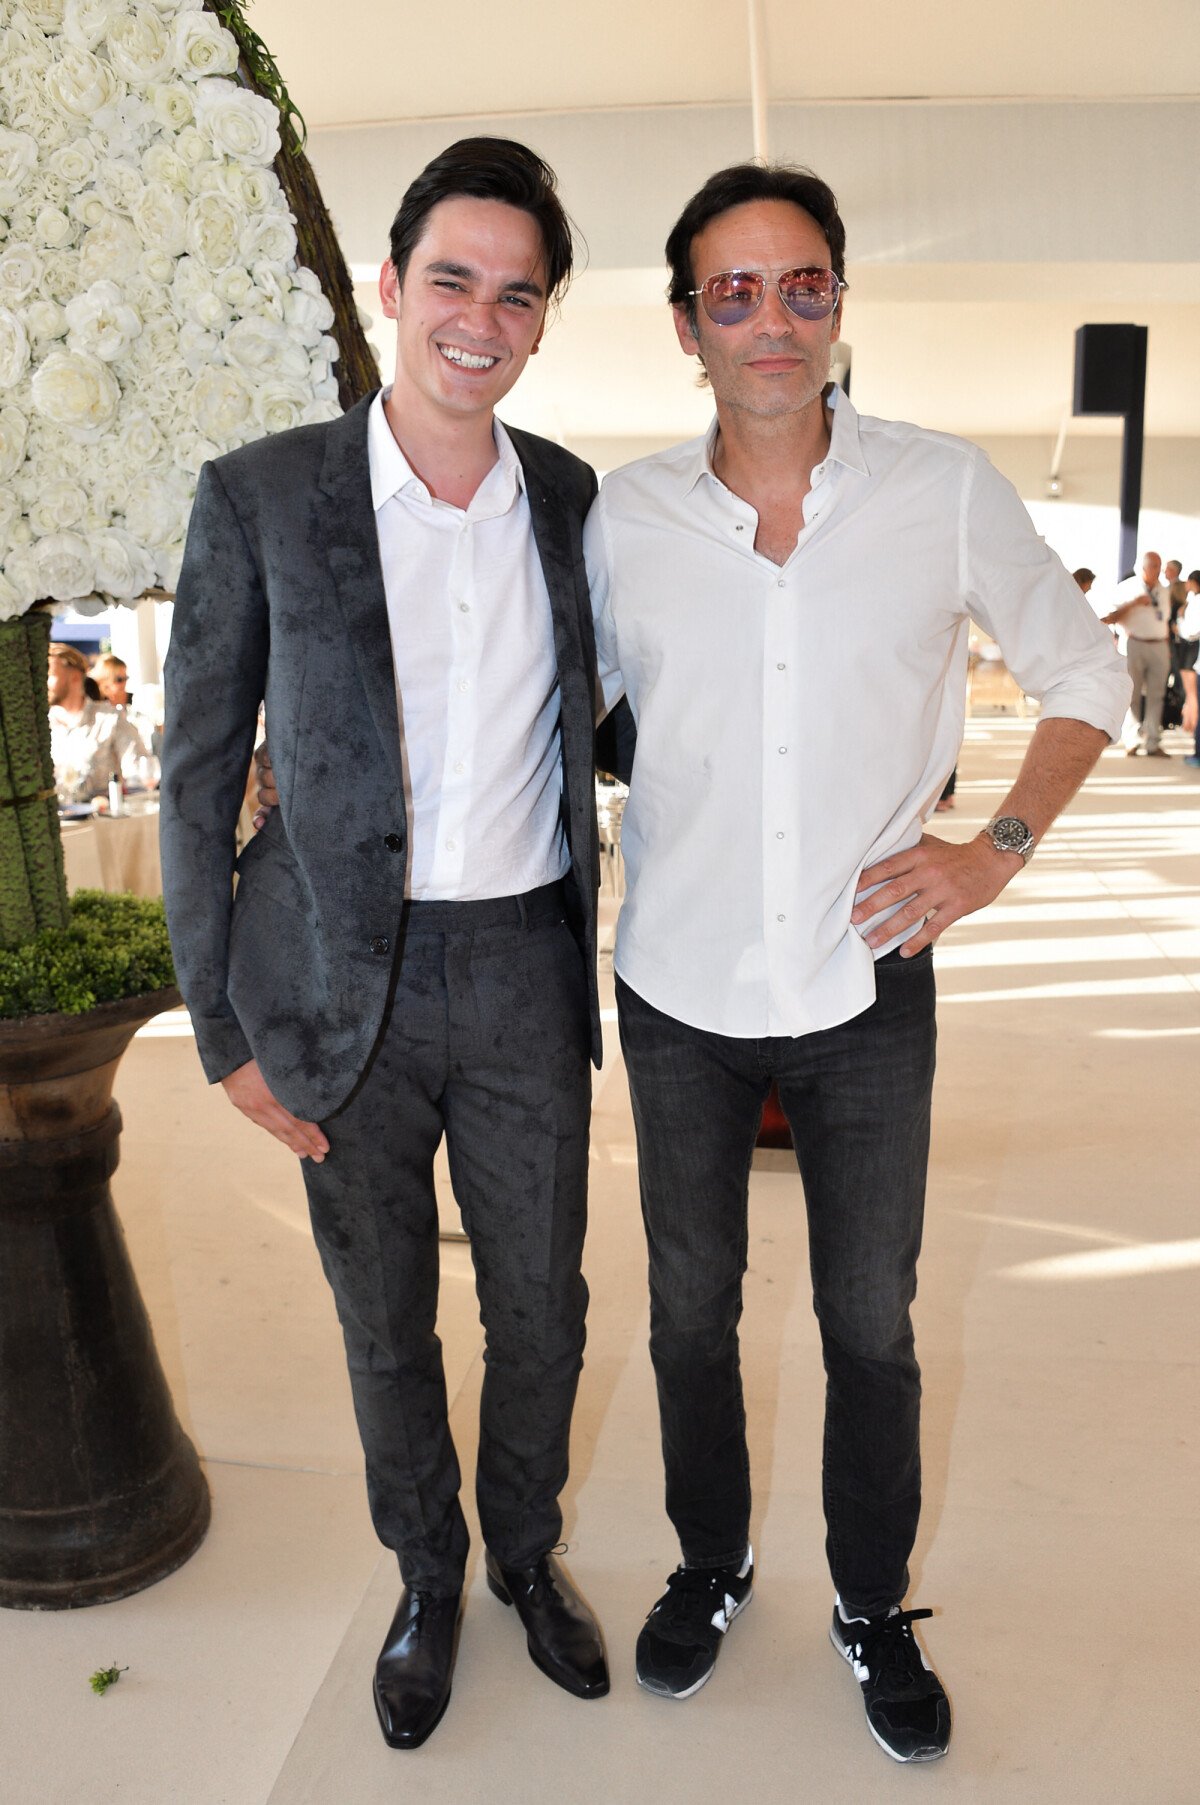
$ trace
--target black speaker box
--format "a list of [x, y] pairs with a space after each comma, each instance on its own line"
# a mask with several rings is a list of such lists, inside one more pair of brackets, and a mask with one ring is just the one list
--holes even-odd
[[1124, 324], [1089, 324], [1078, 328], [1075, 335], [1075, 368], [1073, 410], [1074, 415], [1124, 415], [1139, 406], [1144, 395], [1148, 332], [1147, 327]]

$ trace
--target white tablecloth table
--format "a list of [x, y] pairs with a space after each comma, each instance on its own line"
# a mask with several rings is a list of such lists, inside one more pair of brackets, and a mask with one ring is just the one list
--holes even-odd
[[161, 866], [159, 851], [159, 811], [157, 802], [141, 803], [131, 803], [129, 812], [119, 817], [96, 816], [83, 820], [62, 822], [61, 830], [68, 889], [95, 888], [116, 892], [129, 891], [142, 896], [160, 896], [162, 892]]

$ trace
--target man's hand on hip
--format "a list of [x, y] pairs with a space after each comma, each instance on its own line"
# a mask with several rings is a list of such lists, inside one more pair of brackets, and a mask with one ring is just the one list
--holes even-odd
[[261, 830], [271, 812], [279, 803], [279, 797], [276, 789], [273, 768], [266, 739], [255, 750], [254, 762], [257, 779], [257, 808], [253, 818], [253, 824], [256, 830]]
[[865, 901], [858, 901], [850, 919], [855, 927], [869, 921], [884, 909], [903, 901], [904, 906], [864, 936], [868, 945], [876, 949], [910, 926], [916, 929], [900, 946], [901, 955], [909, 958], [935, 942], [952, 922], [989, 904], [1024, 865], [1019, 853], [1000, 852], [983, 836], [964, 844], [950, 843], [925, 833], [915, 846], [864, 869], [859, 881], [857, 896], [877, 885], [882, 886]]
[[252, 1121], [273, 1135], [301, 1158], [310, 1158], [320, 1164], [329, 1150], [329, 1142], [318, 1124], [301, 1120], [290, 1113], [271, 1093], [256, 1061], [251, 1060], [223, 1078], [221, 1083], [231, 1101]]

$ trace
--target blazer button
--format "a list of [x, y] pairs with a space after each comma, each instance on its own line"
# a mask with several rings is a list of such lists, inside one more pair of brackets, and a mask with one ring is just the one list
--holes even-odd
[[380, 955], [386, 954], [390, 949], [390, 942], [388, 938], [383, 936], [378, 936], [371, 939], [370, 944], [370, 949], [372, 953]]
[[400, 852], [403, 848], [403, 841], [400, 835], [393, 833], [388, 833], [384, 838], [384, 844], [386, 849], [392, 852]]

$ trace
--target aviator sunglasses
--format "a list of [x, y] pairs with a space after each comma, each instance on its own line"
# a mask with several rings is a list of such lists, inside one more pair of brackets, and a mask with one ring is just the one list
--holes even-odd
[[[688, 291], [690, 297], [698, 297], [709, 320], [720, 327], [740, 324], [754, 314], [762, 303], [770, 279], [763, 271], [733, 270], [709, 276], [698, 290]], [[798, 318], [816, 322], [828, 317], [836, 308], [840, 295], [849, 285], [827, 268], [801, 267], [786, 271], [775, 280], [774, 284], [786, 308]]]

